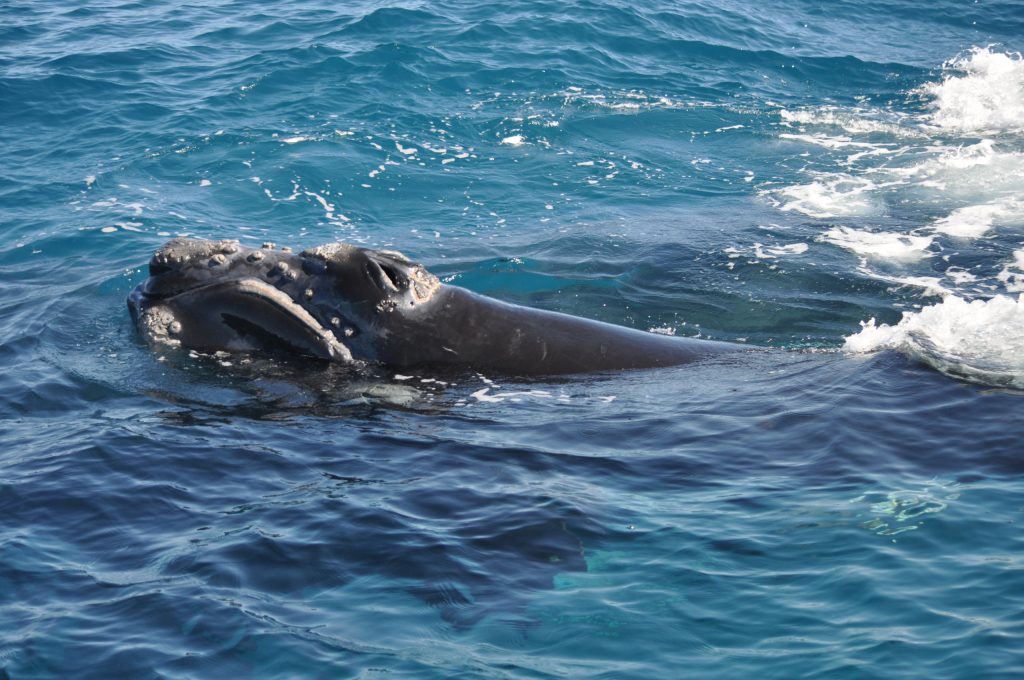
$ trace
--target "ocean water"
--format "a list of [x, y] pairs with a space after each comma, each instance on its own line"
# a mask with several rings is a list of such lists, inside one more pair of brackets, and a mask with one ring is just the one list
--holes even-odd
[[[0, 677], [919, 678], [1007, 678], [1024, 676], [1024, 64], [1022, 1], [542, 2], [484, 4], [459, 1], [238, 3], [0, 1]], [[179, 234], [306, 247], [337, 240], [401, 250], [451, 283], [505, 300], [653, 331], [745, 343], [766, 349], [669, 369], [526, 380], [504, 375], [358, 375], [314, 362], [156, 352], [136, 336], [124, 304], [155, 247]]]

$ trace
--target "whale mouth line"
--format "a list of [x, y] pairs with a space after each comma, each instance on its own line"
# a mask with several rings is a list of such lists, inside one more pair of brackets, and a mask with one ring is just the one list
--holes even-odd
[[167, 310], [172, 315], [175, 335], [194, 334], [198, 337], [223, 337], [229, 332], [261, 348], [273, 350], [293, 349], [314, 357], [334, 362], [353, 363], [351, 351], [304, 307], [284, 292], [261, 280], [254, 278], [242, 278], [209, 283], [180, 291], [153, 293], [140, 286], [133, 301], [140, 313], [151, 307]]

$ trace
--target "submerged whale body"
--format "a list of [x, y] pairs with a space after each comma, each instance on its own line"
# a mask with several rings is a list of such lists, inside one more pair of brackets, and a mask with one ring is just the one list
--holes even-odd
[[140, 333], [153, 344], [205, 351], [282, 351], [336, 362], [385, 364], [394, 367], [444, 365], [524, 375], [560, 374], [685, 364], [713, 354], [745, 349], [734, 344], [659, 335], [583, 318], [506, 303], [446, 284], [400, 253], [333, 243], [296, 253], [267, 244], [253, 249], [228, 240], [174, 239], [157, 250], [149, 264], [149, 277], [128, 296], [128, 305]]

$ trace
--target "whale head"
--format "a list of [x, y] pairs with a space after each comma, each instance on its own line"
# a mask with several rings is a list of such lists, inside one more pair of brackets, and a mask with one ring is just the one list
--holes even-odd
[[155, 252], [149, 264], [149, 277], [128, 296], [128, 305], [140, 333], [153, 344], [205, 351], [261, 351], [280, 352], [338, 362], [376, 361], [387, 332], [387, 315], [428, 303], [440, 286], [438, 279], [400, 253], [363, 248], [344, 243], [332, 243], [296, 253], [269, 243], [257, 248], [243, 246], [236, 240], [173, 239]]

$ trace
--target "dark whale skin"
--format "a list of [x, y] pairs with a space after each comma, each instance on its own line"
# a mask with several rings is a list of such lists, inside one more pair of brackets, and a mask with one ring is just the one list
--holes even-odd
[[507, 303], [441, 282], [421, 266], [397, 252], [370, 249], [342, 243], [330, 244], [296, 253], [267, 244], [260, 248], [245, 247], [235, 241], [174, 239], [155, 252], [149, 266], [150, 276], [129, 295], [128, 306], [142, 335], [152, 343], [206, 351], [243, 351], [280, 350], [330, 361], [381, 364], [397, 368], [432, 366], [488, 371], [514, 375], [551, 375], [662, 367], [693, 362], [709, 356], [750, 349], [736, 344], [655, 334], [593, 320]]

